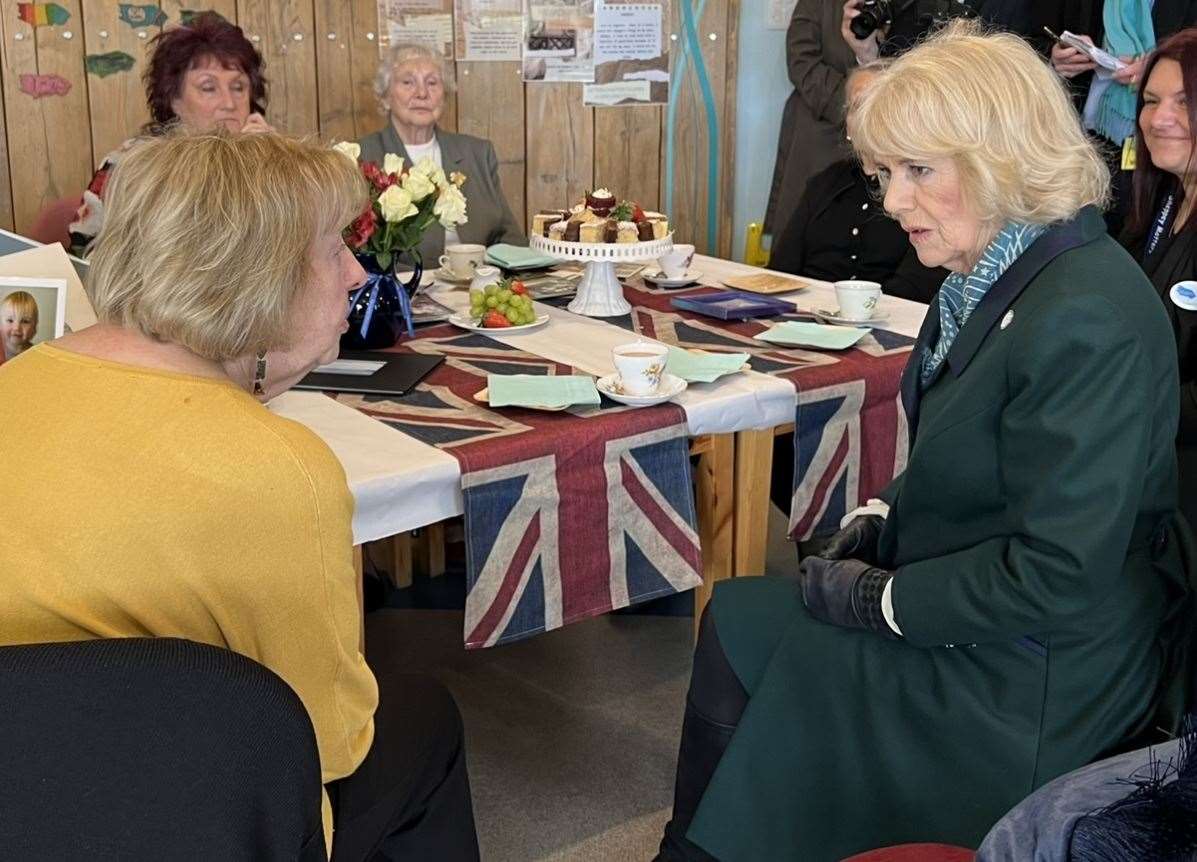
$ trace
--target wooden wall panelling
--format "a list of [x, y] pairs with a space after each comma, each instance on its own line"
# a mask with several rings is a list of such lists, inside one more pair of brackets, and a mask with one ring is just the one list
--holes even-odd
[[[183, 12], [215, 11], [231, 22], [236, 23], [237, 17], [236, 0], [157, 0], [157, 3], [167, 16], [166, 27], [177, 25], [181, 22]], [[89, 8], [92, 0], [88, 0]]]
[[[157, 22], [148, 22], [148, 26], [136, 26], [121, 20], [119, 0], [95, 0], [88, 3], [84, 23], [85, 55], [94, 59], [87, 72], [87, 91], [90, 111], [93, 157], [97, 163], [136, 133], [150, 118], [141, 76], [145, 68], [148, 56], [147, 47], [154, 36], [162, 31]], [[128, 69], [122, 66], [132, 62]]]
[[722, 91], [716, 90], [717, 97], [722, 92], [723, 115], [720, 127], [722, 139], [720, 143], [720, 198], [718, 236], [718, 257], [731, 260], [735, 241], [734, 230], [735, 159], [737, 115], [736, 111], [738, 84], [738, 55], [740, 0], [728, 0], [726, 15], [726, 37], [724, 41], [723, 74]]
[[352, 107], [357, 139], [378, 130], [383, 122], [373, 90], [373, 84], [379, 59], [378, 0], [352, 0], [351, 7], [352, 13], [353, 40], [350, 48], [353, 74]]
[[[458, 131], [490, 140], [495, 146], [503, 192], [517, 220], [525, 224], [525, 178], [526, 158], [524, 88], [520, 74], [520, 62], [457, 62], [457, 84]], [[469, 184], [465, 188], [468, 197]]]
[[[19, 180], [12, 186], [15, 229], [26, 232], [44, 205], [58, 198], [80, 194], [93, 174], [86, 77], [84, 73], [84, 39], [79, 0], [56, 0], [58, 6], [67, 11], [68, 19], [61, 25], [32, 26], [20, 19], [17, 0], [0, 0], [0, 52], [4, 67], [3, 80], [8, 132], [10, 171]], [[32, 89], [43, 94], [38, 97], [24, 91]]]
[[[697, 16], [697, 0], [676, 0], [672, 5], [673, 30], [679, 37], [671, 53], [671, 86], [677, 90], [673, 134], [673, 174], [670, 178], [666, 169], [662, 171], [662, 197], [672, 190], [671, 216], [678, 241], [694, 243], [700, 252], [718, 255], [724, 249], [730, 252], [732, 199], [722, 191], [730, 193], [734, 160], [734, 138], [727, 138], [728, 126], [734, 131], [734, 117], [728, 117], [729, 106], [734, 110], [735, 93], [725, 88], [735, 86], [735, 50], [734, 16], [738, 15], [738, 0], [707, 0], [703, 15], [695, 23], [701, 57], [714, 104], [717, 129], [716, 175], [713, 189], [709, 180], [708, 143], [709, 135], [708, 112], [700, 85], [694, 55], [688, 54], [683, 75], [676, 74], [686, 38], [682, 5], [689, 3]], [[715, 219], [715, 241], [710, 243], [708, 230], [710, 194], [719, 191]], [[666, 160], [666, 148], [662, 146], [662, 163]]]
[[317, 99], [315, 32], [312, 0], [238, 0], [237, 7], [238, 22], [263, 55], [270, 87], [267, 119], [277, 130], [294, 135], [314, 134], [319, 131]]
[[660, 197], [662, 126], [663, 108], [656, 106], [594, 108], [594, 185], [606, 187], [619, 197], [637, 201], [646, 209], [660, 209]]
[[[11, 175], [9, 167], [9, 138], [7, 132], [7, 124], [4, 114], [4, 106], [5, 100], [2, 86], [0, 86], [0, 228], [11, 230], [15, 229], [13, 206]], [[0, 25], [0, 38], [3, 38], [5, 28]]]
[[593, 188], [594, 174], [594, 109], [585, 107], [582, 101], [582, 83], [528, 83], [525, 88], [527, 181], [526, 224], [531, 224], [531, 215], [543, 208], [556, 208], [579, 201], [586, 190]]
[[352, 6], [341, 0], [314, 0], [314, 16], [319, 122], [320, 135], [329, 140], [355, 140], [357, 136], [354, 113], [354, 70], [351, 48], [354, 41], [352, 13]]

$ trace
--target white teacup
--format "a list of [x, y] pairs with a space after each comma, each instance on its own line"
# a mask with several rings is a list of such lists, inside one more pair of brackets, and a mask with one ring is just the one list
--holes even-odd
[[835, 281], [834, 286], [839, 309], [839, 316], [847, 320], [856, 321], [864, 321], [874, 317], [882, 294], [880, 283], [858, 280]]
[[695, 253], [695, 246], [690, 244], [675, 244], [671, 252], [659, 257], [657, 261], [662, 273], [668, 278], [674, 279], [684, 277], [689, 268]]
[[642, 341], [616, 346], [612, 352], [613, 362], [619, 377], [619, 384], [625, 394], [632, 395], [650, 395], [658, 391], [664, 370], [668, 351], [666, 345]]
[[482, 264], [485, 255], [486, 247], [479, 244], [453, 244], [446, 246], [446, 253], [440, 256], [439, 261], [440, 266], [446, 269], [456, 277], [462, 279], [473, 278], [476, 268]]

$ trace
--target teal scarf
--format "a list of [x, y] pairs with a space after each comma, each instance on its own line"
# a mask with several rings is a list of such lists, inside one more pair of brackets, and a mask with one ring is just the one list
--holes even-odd
[[986, 247], [977, 263], [968, 274], [953, 273], [945, 280], [938, 293], [938, 307], [940, 319], [940, 331], [937, 343], [924, 349], [921, 366], [921, 379], [924, 386], [929, 384], [942, 364], [958, 334], [976, 307], [992, 286], [1009, 267], [1046, 229], [1045, 225], [1017, 223], [1012, 222], [1005, 225]]
[[[1150, 52], [1156, 45], [1153, 21], [1151, 15], [1153, 0], [1105, 0], [1103, 11], [1105, 33], [1103, 48], [1115, 56], [1138, 56]], [[1107, 77], [1095, 77], [1085, 111], [1086, 126], [1118, 144], [1134, 133], [1136, 90], [1131, 86], [1115, 83]]]

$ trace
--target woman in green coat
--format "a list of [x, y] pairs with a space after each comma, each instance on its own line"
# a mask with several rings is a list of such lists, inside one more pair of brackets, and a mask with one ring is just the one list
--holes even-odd
[[831, 540], [824, 557], [803, 559], [798, 578], [744, 578], [718, 585], [702, 624], [682, 733], [674, 811], [661, 846], [662, 859], [833, 860], [875, 847], [922, 840], [976, 846], [989, 827], [1034, 787], [1119, 747], [1168, 716], [1158, 702], [1185, 603], [1179, 537], [1175, 530], [1177, 370], [1169, 323], [1147, 278], [1106, 232], [1099, 208], [1107, 194], [1108, 172], [1080, 128], [1063, 86], [1022, 40], [956, 24], [900, 58], [869, 86], [857, 113], [853, 144], [880, 166], [887, 211], [901, 222], [923, 265], [951, 270], [925, 320], [902, 385], [912, 439], [907, 468], [886, 491], [882, 513], [856, 516]]

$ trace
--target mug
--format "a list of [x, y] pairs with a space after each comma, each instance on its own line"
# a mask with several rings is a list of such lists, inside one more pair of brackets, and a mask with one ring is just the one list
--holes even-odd
[[486, 250], [485, 246], [477, 244], [453, 244], [446, 246], [446, 253], [440, 256], [439, 263], [442, 268], [447, 270], [454, 276], [460, 279], [469, 279], [473, 277], [475, 268], [482, 264]]
[[835, 281], [834, 286], [839, 309], [839, 317], [852, 321], [866, 321], [874, 316], [882, 293], [880, 284], [875, 282], [856, 280]]
[[685, 276], [689, 268], [695, 253], [695, 246], [690, 244], [675, 244], [671, 252], [660, 256], [657, 261], [660, 268], [665, 277], [672, 279], [681, 278]]
[[658, 390], [666, 363], [668, 350], [666, 345], [643, 341], [639, 341], [615, 347], [612, 352], [613, 363], [618, 374], [620, 387], [627, 395], [651, 395]]

